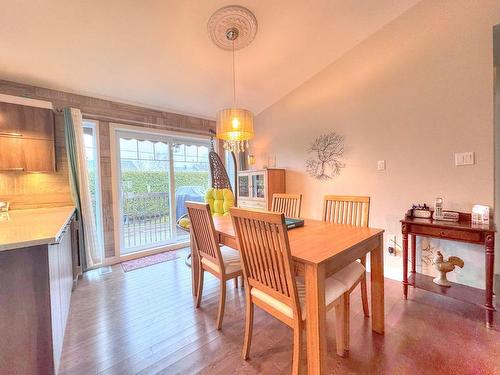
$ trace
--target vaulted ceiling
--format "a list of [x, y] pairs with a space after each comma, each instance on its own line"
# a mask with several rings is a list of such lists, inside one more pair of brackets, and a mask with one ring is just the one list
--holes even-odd
[[77, 0], [18, 0], [3, 2], [0, 12], [0, 78], [161, 109], [213, 118], [216, 111], [232, 103], [231, 53], [214, 46], [207, 33], [207, 22], [212, 13], [224, 5], [244, 5], [254, 13], [258, 21], [258, 33], [252, 45], [236, 53], [238, 104], [258, 113], [278, 100], [353, 47], [418, 2], [418, 0], [241, 0], [237, 1], [209, 0]]

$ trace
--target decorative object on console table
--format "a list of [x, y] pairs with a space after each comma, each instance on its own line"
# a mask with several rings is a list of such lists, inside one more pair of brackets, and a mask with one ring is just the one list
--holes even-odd
[[484, 225], [489, 225], [489, 221], [490, 211], [488, 206], [480, 205], [474, 205], [472, 209], [472, 222], [473, 224]]
[[459, 220], [459, 213], [455, 211], [443, 210], [443, 199], [441, 198], [436, 198], [436, 203], [435, 210], [432, 216], [433, 219], [439, 221], [443, 221], [458, 222]]
[[[489, 226], [477, 226], [472, 224], [470, 213], [458, 212], [459, 222], [436, 221], [429, 219], [414, 218], [406, 216], [401, 222], [402, 226], [403, 242], [403, 291], [405, 300], [408, 295], [408, 285], [438, 294], [444, 295], [468, 303], [474, 304], [484, 309], [486, 317], [486, 326], [491, 328], [493, 320], [493, 312], [495, 308], [493, 304], [493, 280], [495, 228], [492, 222]], [[450, 283], [452, 287], [448, 288], [433, 283], [433, 277], [416, 272], [416, 236], [432, 237], [481, 245], [485, 246], [485, 289], [474, 288], [466, 285], [455, 283]], [[411, 271], [408, 273], [408, 236], [411, 236]]]
[[447, 279], [446, 274], [454, 270], [456, 266], [463, 268], [464, 266], [464, 261], [460, 258], [455, 256], [451, 256], [445, 261], [443, 255], [439, 250], [433, 260], [434, 268], [439, 272], [439, 276], [433, 279], [433, 282], [440, 286], [451, 287], [452, 285]]
[[417, 204], [412, 205], [412, 208], [408, 211], [408, 216], [418, 218], [429, 218], [432, 216], [432, 212], [425, 202], [423, 205]]

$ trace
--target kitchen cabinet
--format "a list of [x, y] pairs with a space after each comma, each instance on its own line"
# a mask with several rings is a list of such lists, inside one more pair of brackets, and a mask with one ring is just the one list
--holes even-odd
[[54, 115], [52, 109], [33, 107], [24, 105], [0, 102], [0, 136], [18, 136], [24, 138], [54, 140]]
[[56, 168], [55, 157], [54, 124], [54, 115], [51, 109], [24, 106], [16, 104], [6, 103], [0, 103], [0, 171], [50, 172], [54, 172]]
[[272, 203], [272, 196], [276, 193], [286, 193], [285, 169], [272, 169], [238, 171], [238, 207], [259, 209], [270, 210]]
[[10, 220], [0, 223], [0, 228], [8, 232], [0, 239], [0, 373], [29, 375], [42, 374], [52, 375], [58, 373], [74, 280], [73, 258], [78, 250], [73, 239], [75, 223], [74, 218], [74, 207], [58, 207], [43, 209], [17, 210], [9, 211]]

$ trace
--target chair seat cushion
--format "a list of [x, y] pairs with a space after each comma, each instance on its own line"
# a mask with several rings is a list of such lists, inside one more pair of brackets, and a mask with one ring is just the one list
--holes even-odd
[[[241, 265], [239, 252], [227, 246], [222, 246], [220, 249], [224, 264], [225, 271], [226, 275], [234, 272], [241, 271]], [[221, 273], [219, 265], [206, 258], [202, 258], [201, 261], [203, 264], [212, 269], [218, 273]]]
[[345, 285], [348, 290], [352, 288], [352, 287], [366, 271], [365, 267], [358, 261], [355, 261], [350, 264], [339, 271], [332, 276], [335, 279]]
[[[253, 286], [251, 290], [251, 295], [257, 298], [279, 311], [286, 316], [293, 319], [293, 311], [291, 307], [259, 289]], [[347, 288], [340, 282], [331, 277], [325, 280], [325, 304], [327, 307], [333, 304], [340, 296], [347, 291]], [[305, 306], [306, 294], [305, 283], [302, 277], [296, 277], [297, 291], [300, 301], [302, 317], [304, 320], [306, 317], [306, 311]]]

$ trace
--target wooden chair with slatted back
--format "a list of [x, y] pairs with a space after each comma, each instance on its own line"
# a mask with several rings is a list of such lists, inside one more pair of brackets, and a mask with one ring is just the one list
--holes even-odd
[[302, 196], [301, 194], [282, 194], [274, 193], [272, 200], [272, 207], [271, 211], [280, 213], [284, 213], [285, 217], [299, 218], [300, 216]]
[[186, 206], [191, 224], [191, 232], [198, 260], [199, 270], [197, 290], [196, 307], [199, 308], [201, 303], [204, 278], [204, 272], [207, 271], [220, 279], [220, 288], [219, 307], [217, 321], [217, 329], [221, 330], [225, 306], [226, 290], [226, 280], [235, 279], [235, 287], [237, 288], [237, 278], [242, 275], [242, 271], [239, 252], [229, 247], [225, 246], [220, 247], [216, 234], [210, 209], [208, 204], [192, 202], [186, 202]]
[[[370, 203], [370, 197], [364, 196], [344, 196], [328, 195], [324, 197], [323, 216], [323, 221], [356, 226], [368, 227]], [[334, 276], [353, 286], [351, 291], [356, 287], [359, 282], [361, 283], [361, 292], [364, 315], [369, 317], [369, 311], [367, 294], [366, 275], [366, 271], [360, 268], [354, 263], [342, 270]], [[364, 269], [366, 266], [366, 255], [359, 259]], [[357, 278], [360, 273], [359, 281], [352, 278]]]
[[[305, 288], [303, 278], [295, 278], [284, 214], [236, 208], [230, 209], [241, 258], [245, 283], [246, 303], [246, 318], [244, 344], [242, 353], [243, 359], [248, 359], [250, 350], [253, 324], [254, 304], [283, 322], [293, 329], [293, 346], [292, 373], [296, 375], [299, 371], [301, 355], [301, 333], [304, 326], [304, 310]], [[326, 294], [326, 305], [327, 309], [335, 307], [345, 312], [344, 302], [347, 289], [343, 284], [329, 277], [325, 282]], [[335, 314], [341, 320], [336, 322], [336, 328], [343, 335], [348, 324], [349, 314]], [[337, 341], [341, 348], [341, 355], [344, 355], [344, 343]]]

